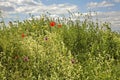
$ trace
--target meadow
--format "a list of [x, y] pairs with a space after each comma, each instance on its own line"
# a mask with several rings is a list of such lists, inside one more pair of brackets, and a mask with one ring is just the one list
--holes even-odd
[[85, 19], [79, 22], [78, 20], [74, 21], [73, 22], [70, 18], [66, 23], [65, 20], [68, 20], [64, 18], [64, 20], [49, 18], [49, 16], [42, 16], [41, 18], [37, 19], [33, 18], [33, 16], [31, 20], [24, 20], [23, 22], [17, 21], [17, 25], [16, 25], [11, 22], [6, 26], [4, 22], [1, 24], [0, 31], [0, 80], [120, 80], [120, 33], [111, 31], [110, 24], [106, 22], [102, 23], [91, 21], [93, 20]]

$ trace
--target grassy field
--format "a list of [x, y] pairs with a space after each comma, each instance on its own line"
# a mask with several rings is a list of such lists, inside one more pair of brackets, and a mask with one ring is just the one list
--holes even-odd
[[25, 20], [22, 22], [17, 22], [17, 25], [13, 25], [11, 21], [8, 26], [5, 26], [4, 23], [1, 25], [0, 30], [0, 80], [120, 80], [120, 34], [116, 32], [112, 32], [110, 28], [108, 23], [103, 23], [99, 24], [99, 22], [94, 22], [86, 19], [82, 21], [73, 21], [69, 20], [66, 24], [63, 20], [56, 19], [58, 20], [55, 20], [45, 16], [43, 16], [43, 17], [39, 19]]

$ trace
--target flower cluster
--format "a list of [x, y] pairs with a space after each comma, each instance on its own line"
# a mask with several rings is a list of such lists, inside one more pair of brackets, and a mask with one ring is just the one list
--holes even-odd
[[[29, 57], [28, 56], [24, 56], [23, 59], [24, 62], [28, 62], [29, 61]], [[21, 58], [17, 55], [15, 56], [14, 57], [15, 60], [19, 60]]]
[[[57, 25], [58, 28], [61, 28], [62, 26], [62, 24], [57, 24], [56, 22], [52, 21], [50, 23], [50, 27], [53, 27]], [[29, 60], [28, 56], [24, 56], [23, 59], [24, 62], [28, 62]], [[21, 36], [23, 39], [27, 36], [26, 35], [25, 33], [22, 33]], [[14, 58], [16, 60], [18, 60], [20, 58], [17, 54]], [[46, 41], [49, 39], [46, 35], [44, 38], [45, 42]], [[33, 27], [35, 27], [34, 25]], [[73, 61], [73, 63], [74, 63], [74, 62]]]
[[[53, 21], [51, 21], [50, 24], [51, 27], [53, 27], [57, 24]], [[57, 27], [60, 28], [62, 27], [62, 24], [58, 24]]]

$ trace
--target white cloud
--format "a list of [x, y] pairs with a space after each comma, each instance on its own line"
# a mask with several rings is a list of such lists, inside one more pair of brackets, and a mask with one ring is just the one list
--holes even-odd
[[0, 2], [0, 9], [3, 11], [8, 11], [6, 12], [13, 11], [14, 11], [14, 5], [12, 3], [8, 2]]
[[120, 3], [120, 0], [114, 0], [114, 2]]
[[101, 1], [103, 2], [91, 2], [87, 4], [88, 8], [96, 8], [105, 7], [109, 7], [114, 6], [114, 4], [106, 1]]
[[72, 10], [70, 11], [74, 10], [74, 11], [78, 9], [78, 7], [76, 5], [64, 3], [65, 4], [58, 4], [46, 5], [39, 1], [39, 2], [34, 1], [36, 0], [16, 0], [18, 1], [14, 0], [8, 0], [4, 1], [0, 1], [0, 6], [1, 10], [2, 10], [7, 13], [11, 14], [16, 13], [38, 13], [45, 12], [43, 11], [49, 12], [53, 14], [63, 14], [67, 13], [67, 10]]
[[97, 12], [99, 13], [95, 16], [93, 17], [96, 17], [97, 16], [99, 20], [99, 21], [103, 22], [107, 21], [105, 22], [110, 22], [111, 24], [111, 28], [114, 29], [119, 29], [120, 31], [120, 11], [112, 11], [110, 12]]

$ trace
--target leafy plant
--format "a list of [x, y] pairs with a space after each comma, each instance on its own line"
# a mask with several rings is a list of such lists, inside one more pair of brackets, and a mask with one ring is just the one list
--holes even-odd
[[[3, 28], [0, 29], [0, 80], [119, 80], [120, 78], [119, 76], [120, 72], [119, 68], [120, 62], [119, 63], [120, 59], [119, 60], [120, 54], [120, 34], [116, 32], [112, 32], [110, 28], [108, 23], [99, 24], [99, 22], [95, 22], [85, 18], [83, 21], [75, 20], [77, 21], [72, 21], [71, 19], [64, 22], [64, 20], [56, 19], [58, 20], [52, 19], [48, 16], [44, 15], [40, 19], [36, 19], [32, 17], [32, 20], [26, 20], [22, 22], [18, 21], [17, 25], [8, 26], [2, 25]], [[74, 17], [74, 14], [71, 15]]]

